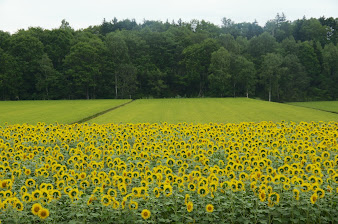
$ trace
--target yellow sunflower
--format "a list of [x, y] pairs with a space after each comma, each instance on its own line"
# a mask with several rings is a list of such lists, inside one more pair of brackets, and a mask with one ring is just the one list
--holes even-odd
[[261, 202], [264, 202], [266, 199], [266, 194], [265, 190], [261, 190], [259, 194], [259, 198]]
[[23, 211], [24, 207], [22, 202], [18, 200], [14, 202], [14, 206], [12, 207], [14, 207], [19, 211]]
[[34, 203], [31, 210], [34, 215], [38, 215], [38, 213], [42, 208], [42, 207], [39, 203], [35, 203], [35, 205]]
[[314, 204], [315, 204], [316, 200], [317, 202], [318, 197], [317, 193], [314, 193], [310, 198], [311, 203]]
[[87, 203], [87, 207], [88, 206], [93, 203], [93, 201], [97, 200], [97, 198], [93, 195], [88, 199]]
[[172, 189], [171, 185], [164, 185], [164, 187], [163, 192], [166, 197], [169, 197], [172, 193]]
[[209, 192], [207, 187], [205, 186], [201, 187], [200, 187], [197, 192], [198, 192], [198, 193], [201, 197], [205, 197]]
[[35, 185], [35, 180], [30, 178], [31, 179], [27, 179], [25, 182], [26, 186], [29, 187], [33, 188]]
[[299, 197], [300, 193], [298, 189], [294, 189], [293, 192], [294, 198], [297, 200], [299, 200]]
[[136, 201], [132, 201], [132, 199], [129, 204], [129, 209], [132, 210], [137, 210], [138, 208], [138, 203]]
[[108, 206], [111, 204], [111, 200], [109, 195], [104, 195], [101, 199], [101, 204], [107, 207]]
[[210, 213], [212, 213], [214, 209], [214, 206], [212, 204], [208, 204], [206, 207], [206, 211]]
[[151, 214], [151, 213], [148, 209], [144, 209], [141, 213], [142, 218], [146, 220], [146, 219], [150, 218]]
[[187, 210], [189, 213], [192, 212], [193, 208], [193, 202], [189, 201], [186, 206], [187, 206]]
[[156, 186], [153, 191], [154, 194], [157, 199], [160, 195], [160, 192], [158, 188]]
[[38, 215], [41, 219], [46, 219], [49, 215], [49, 210], [45, 208], [43, 208], [39, 210]]

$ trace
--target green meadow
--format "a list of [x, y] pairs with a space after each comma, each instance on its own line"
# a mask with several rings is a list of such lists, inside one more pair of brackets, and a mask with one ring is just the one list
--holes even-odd
[[244, 98], [193, 98], [191, 99], [147, 99], [137, 100], [127, 105], [107, 113], [88, 121], [90, 123], [104, 124], [105, 123], [137, 123], [142, 122], [157, 123], [161, 122], [176, 123], [182, 122], [205, 123], [211, 122], [224, 123], [230, 122], [234, 123], [245, 122], [276, 121], [292, 121], [296, 122], [305, 121], [338, 121], [338, 114], [331, 113], [308, 108], [300, 107], [286, 104], [276, 103]]
[[47, 101], [0, 101], [0, 125], [2, 125], [6, 122], [9, 124], [21, 124], [25, 123], [32, 124], [36, 124], [37, 122], [54, 123], [54, 122], [63, 123], [67, 124], [75, 122], [87, 117], [95, 114], [109, 109], [128, 102], [131, 100], [54, 100], [49, 100]]
[[288, 104], [298, 106], [304, 107], [311, 108], [328, 111], [334, 112], [338, 113], [338, 101], [315, 101], [311, 102], [293, 102]]
[[[229, 123], [271, 121], [277, 122], [282, 120], [298, 122], [303, 121], [338, 121], [338, 114], [327, 112], [298, 105], [298, 103], [286, 104], [277, 103], [244, 98], [194, 98], [190, 99], [146, 99], [136, 100], [130, 103], [88, 120], [87, 122], [100, 124], [109, 123], [138, 123], [142, 122], [155, 123], [163, 122], [174, 123], [184, 122], [191, 123], [206, 123], [210, 122], [225, 123]], [[6, 123], [11, 124], [23, 124], [21, 123], [35, 124], [38, 122], [53, 123], [55, 122], [67, 124], [81, 121], [81, 120], [116, 107], [125, 103], [130, 102], [130, 100], [59, 100], [55, 101], [0, 101], [0, 126]], [[338, 111], [337, 102], [328, 102], [326, 110]], [[326, 105], [326, 101], [321, 104], [312, 104], [315, 105]], [[325, 109], [324, 106], [318, 109]]]

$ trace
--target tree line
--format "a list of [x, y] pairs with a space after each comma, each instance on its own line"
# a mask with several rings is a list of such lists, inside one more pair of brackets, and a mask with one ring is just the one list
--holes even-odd
[[145, 20], [140, 24], [133, 20], [126, 19], [120, 21], [115, 18], [110, 21], [103, 20], [102, 24], [75, 31], [64, 19], [59, 28], [50, 30], [37, 27], [32, 27], [26, 30], [18, 30], [14, 35], [0, 30], [0, 99], [5, 100], [128, 98], [200, 97], [252, 97], [281, 102], [287, 101], [338, 100], [338, 45], [338, 18], [306, 18], [290, 21], [282, 14], [277, 14], [276, 18], [269, 20], [263, 28], [256, 22], [236, 23], [230, 19], [223, 18], [221, 27], [202, 20], [162, 22]]

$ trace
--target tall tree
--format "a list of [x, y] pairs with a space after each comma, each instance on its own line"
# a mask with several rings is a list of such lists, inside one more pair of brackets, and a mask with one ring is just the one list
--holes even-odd
[[117, 79], [121, 76], [119, 76], [119, 72], [117, 72], [118, 67], [122, 64], [125, 64], [129, 62], [128, 48], [126, 43], [123, 38], [119, 32], [115, 33], [109, 33], [106, 38], [105, 42], [108, 56], [107, 64], [109, 68], [108, 71], [109, 73], [114, 74], [115, 92], [115, 98], [118, 98], [118, 89], [121, 87], [117, 84], [122, 83]]
[[268, 90], [268, 100], [271, 102], [272, 98], [273, 86], [276, 91], [277, 98], [279, 98], [278, 87], [279, 89], [279, 81], [281, 72], [282, 58], [279, 54], [271, 53], [269, 53], [264, 56], [262, 67], [263, 72], [262, 70], [261, 74], [262, 80], [265, 85], [267, 90]]
[[326, 17], [321, 17], [320, 16], [319, 21], [322, 25], [322, 26], [326, 27], [327, 39], [327, 41], [333, 43], [333, 44], [337, 44], [338, 42], [338, 18], [334, 19], [333, 17], [325, 18]]
[[234, 57], [233, 62], [231, 73], [232, 73], [232, 79], [234, 84], [234, 88], [233, 93], [234, 91], [234, 96], [236, 96], [236, 83], [237, 85], [239, 90], [243, 93], [244, 93], [247, 98], [249, 97], [249, 94], [253, 94], [255, 90], [255, 85], [257, 81], [256, 76], [256, 72], [255, 68], [254, 63], [250, 61], [246, 58], [240, 55]]
[[74, 45], [70, 50], [70, 54], [66, 56], [65, 61], [66, 73], [68, 76], [68, 80], [72, 86], [69, 86], [69, 97], [72, 98], [84, 97], [87, 99], [96, 97], [97, 78], [101, 75], [100, 55], [103, 51], [104, 46], [101, 40], [98, 39], [94, 40], [91, 39], [86, 42], [81, 41]]
[[220, 45], [230, 52], [234, 54], [239, 54], [241, 49], [239, 43], [235, 40], [233, 36], [229, 34], [223, 34], [218, 37], [218, 42], [219, 40]]
[[55, 69], [60, 72], [64, 71], [63, 70], [63, 62], [67, 54], [69, 54], [72, 44], [74, 36], [73, 31], [69, 28], [63, 29], [59, 28], [61, 29], [54, 29], [50, 31], [47, 30], [45, 36], [44, 50], [45, 52], [51, 60]]
[[251, 55], [253, 57], [256, 59], [258, 59], [262, 56], [268, 53], [272, 53], [276, 51], [278, 45], [275, 38], [273, 36], [266, 32], [264, 32], [264, 33], [257, 37], [251, 39], [249, 43], [248, 50], [248, 51]]
[[187, 76], [186, 76], [188, 84], [188, 88], [190, 89], [190, 94], [193, 94], [197, 92], [199, 97], [204, 96], [204, 92], [206, 87], [208, 72], [212, 52], [213, 52], [219, 48], [218, 44], [215, 40], [211, 39], [207, 39], [199, 44], [195, 44], [188, 47], [183, 50], [183, 60], [180, 62], [184, 65]]
[[338, 100], [338, 90], [337, 86], [338, 80], [338, 46], [333, 44], [334, 43], [330, 43], [330, 44], [325, 46], [323, 52], [323, 63], [324, 71], [323, 71], [325, 79], [324, 81], [326, 85], [330, 99], [334, 100]]
[[117, 85], [119, 86], [120, 92], [120, 98], [132, 98], [133, 94], [135, 94], [137, 87], [137, 71], [136, 67], [131, 64], [120, 64], [115, 72], [117, 77]]
[[280, 81], [280, 101], [303, 101], [307, 98], [306, 94], [306, 90], [308, 89], [310, 80], [305, 71], [305, 70], [297, 56], [293, 54], [287, 54], [283, 59], [282, 67], [284, 68], [282, 71]]
[[0, 47], [0, 90], [1, 98], [4, 100], [15, 99], [19, 99], [19, 92], [22, 87], [23, 82], [20, 69], [19, 70], [19, 65], [14, 57], [7, 53]]
[[42, 91], [44, 92], [43, 97], [43, 99], [50, 99], [50, 89], [52, 86], [56, 86], [57, 78], [57, 72], [54, 68], [52, 62], [49, 58], [47, 54], [45, 52], [39, 62], [40, 70], [36, 75], [36, 88], [38, 91]]
[[39, 72], [39, 62], [42, 57], [43, 53], [44, 47], [41, 41], [37, 38], [33, 36], [30, 32], [26, 31], [21, 31], [11, 37], [10, 45], [11, 45], [10, 49], [10, 53], [16, 58], [19, 64], [20, 71], [22, 74], [22, 82], [23, 84], [19, 91], [18, 98], [25, 99], [35, 99], [35, 82], [36, 84], [35, 74]]
[[211, 61], [209, 69], [210, 74], [208, 78], [210, 85], [211, 92], [215, 93], [219, 96], [224, 96], [228, 94], [227, 91], [229, 88], [230, 80], [231, 76], [230, 71], [230, 54], [224, 47], [220, 47], [219, 50], [216, 51], [211, 54]]
[[304, 67], [308, 77], [310, 78], [310, 86], [308, 95], [313, 97], [313, 99], [318, 99], [322, 98], [324, 93], [322, 89], [320, 87], [323, 80], [322, 79], [320, 75], [321, 70], [320, 63], [318, 59], [315, 51], [311, 42], [306, 41], [301, 43], [300, 42], [298, 49], [298, 55], [297, 55], [301, 63]]

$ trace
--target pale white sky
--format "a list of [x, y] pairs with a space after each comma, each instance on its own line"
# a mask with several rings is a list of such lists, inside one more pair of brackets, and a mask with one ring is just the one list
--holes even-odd
[[256, 19], [262, 27], [266, 21], [274, 18], [276, 14], [284, 12], [288, 20], [301, 19], [304, 15], [308, 18], [314, 17], [318, 18], [322, 16], [329, 17], [338, 17], [338, 0], [202, 0], [172, 0], [168, 1], [154, 0], [82, 0], [80, 1], [70, 0], [0, 0], [0, 30], [7, 31], [14, 34], [18, 29], [25, 29], [38, 26], [47, 29], [52, 29], [60, 26], [62, 19], [66, 19], [74, 29], [86, 28], [91, 25], [100, 25], [105, 17], [108, 22], [115, 17], [119, 20], [128, 19], [135, 19], [140, 24], [144, 19], [151, 20], [160, 20], [164, 22], [168, 19], [170, 22], [174, 19], [176, 22], [180, 17], [183, 21], [188, 22], [193, 19], [205, 20], [220, 26], [222, 17], [229, 18], [237, 23], [242, 22], [252, 22]]

